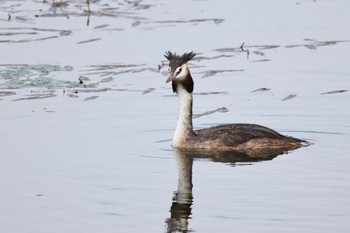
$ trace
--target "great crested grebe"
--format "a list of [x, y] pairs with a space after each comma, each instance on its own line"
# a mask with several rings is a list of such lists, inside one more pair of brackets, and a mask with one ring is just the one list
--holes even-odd
[[171, 52], [167, 51], [164, 56], [169, 60], [170, 71], [170, 75], [166, 82], [172, 81], [172, 91], [177, 93], [179, 102], [179, 116], [172, 143], [173, 147], [181, 149], [188, 149], [195, 150], [199, 149], [208, 150], [233, 151], [247, 153], [260, 153], [268, 151], [273, 151], [286, 152], [300, 147], [309, 145], [310, 144], [306, 141], [291, 137], [282, 135], [271, 129], [260, 125], [252, 124], [225, 124], [197, 130], [193, 130], [192, 117], [192, 108], [193, 98], [192, 93], [194, 88], [194, 84], [187, 62], [197, 55], [193, 52], [185, 53], [181, 56]]

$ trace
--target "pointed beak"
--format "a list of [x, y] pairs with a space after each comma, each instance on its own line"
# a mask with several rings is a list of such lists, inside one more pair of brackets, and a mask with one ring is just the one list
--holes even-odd
[[173, 74], [171, 74], [166, 81], [166, 83], [167, 83], [175, 79], [177, 77]]

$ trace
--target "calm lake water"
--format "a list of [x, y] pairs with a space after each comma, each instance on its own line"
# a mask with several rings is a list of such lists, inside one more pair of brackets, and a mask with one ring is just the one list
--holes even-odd
[[[15, 1], [0, 1], [0, 207], [0, 231], [13, 233], [68, 232], [328, 232], [349, 232], [350, 206], [350, 155], [350, 90], [350, 39], [348, 1], [230, 1], [105, 1], [92, 1], [89, 7], [85, 1]], [[215, 157], [173, 151], [170, 145], [177, 118], [177, 100], [166, 80], [167, 66], [163, 53], [168, 50], [181, 53], [194, 50], [199, 55], [189, 63], [195, 83], [194, 101], [195, 127], [202, 128], [218, 124], [244, 122], [265, 125], [284, 134], [308, 140], [312, 145], [283, 155], [258, 161], [241, 157]]]

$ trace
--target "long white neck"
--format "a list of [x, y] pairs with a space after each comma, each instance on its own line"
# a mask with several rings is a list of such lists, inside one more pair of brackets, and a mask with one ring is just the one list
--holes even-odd
[[192, 115], [192, 104], [193, 100], [192, 93], [190, 93], [181, 85], [183, 84], [179, 84], [177, 88], [178, 99], [179, 103], [179, 116], [178, 120], [177, 125], [173, 139], [173, 147], [181, 147], [181, 145], [187, 138], [193, 134]]

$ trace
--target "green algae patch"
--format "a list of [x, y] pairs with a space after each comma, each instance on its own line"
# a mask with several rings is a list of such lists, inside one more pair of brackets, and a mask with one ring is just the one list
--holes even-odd
[[77, 81], [66, 81], [60, 80], [55, 78], [56, 74], [53, 72], [67, 72], [72, 70], [73, 68], [69, 66], [64, 67], [57, 65], [44, 64], [30, 65], [24, 65], [21, 64], [17, 65], [4, 65], [0, 66], [0, 89], [12, 89], [35, 88], [52, 89], [73, 88], [80, 87], [87, 88], [91, 88], [96, 87], [96, 84], [86, 84], [82, 85]]

